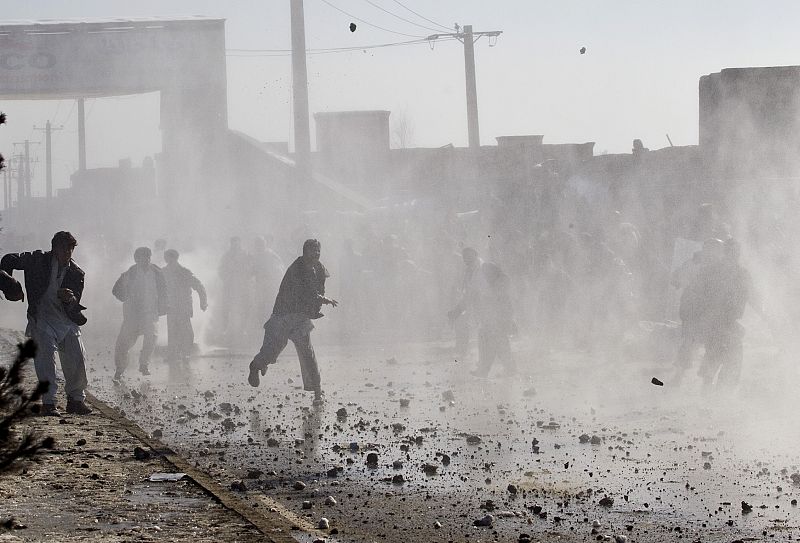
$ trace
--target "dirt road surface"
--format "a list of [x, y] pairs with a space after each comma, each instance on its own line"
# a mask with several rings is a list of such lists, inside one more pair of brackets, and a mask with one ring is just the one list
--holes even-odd
[[[775, 352], [748, 347], [742, 387], [729, 393], [702, 391], [692, 372], [680, 389], [669, 381], [669, 368], [637, 360], [610, 362], [585, 353], [535, 355], [519, 343], [515, 348], [520, 374], [479, 379], [469, 375], [475, 359], [457, 360], [444, 344], [344, 347], [318, 347], [327, 402], [315, 408], [308, 393], [303, 392], [296, 357], [289, 351], [270, 369], [257, 390], [246, 385], [247, 358], [220, 355], [196, 358], [186, 368], [154, 363], [150, 378], [130, 373], [121, 386], [112, 386], [109, 352], [92, 354], [92, 386], [95, 393], [228, 487], [249, 499], [272, 500], [305, 527], [329, 526], [323, 531], [341, 541], [666, 541], [792, 540], [800, 537], [798, 447], [800, 440], [793, 403], [797, 370], [774, 362]], [[653, 376], [665, 382], [663, 387], [652, 384]]]
[[[41, 436], [52, 436], [55, 440], [55, 447], [40, 454], [35, 460], [17, 464], [0, 477], [0, 541], [113, 541], [256, 542], [273, 541], [277, 542], [314, 541], [318, 535], [300, 531], [275, 508], [260, 502], [245, 502], [219, 486], [160, 442], [147, 436], [142, 430], [96, 399], [89, 398], [96, 411], [87, 417], [65, 414], [59, 417], [31, 417], [23, 424]], [[13, 344], [18, 337], [5, 331], [0, 334], [0, 356], [7, 361], [14, 353]], [[149, 479], [156, 474], [172, 474], [186, 472], [180, 480], [154, 482]], [[33, 383], [32, 371], [29, 380]]]

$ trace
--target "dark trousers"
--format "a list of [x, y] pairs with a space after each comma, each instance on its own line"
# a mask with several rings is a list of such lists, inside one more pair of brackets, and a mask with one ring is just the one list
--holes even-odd
[[460, 355], [465, 355], [469, 353], [470, 334], [472, 326], [471, 325], [471, 313], [466, 312], [456, 318], [453, 324], [455, 336], [455, 352]]
[[191, 354], [194, 343], [194, 335], [190, 316], [183, 314], [174, 314], [168, 313], [167, 318], [168, 340], [168, 360], [179, 360], [187, 357]]
[[278, 357], [285, 348], [290, 338], [294, 344], [299, 358], [304, 388], [307, 391], [316, 391], [321, 389], [321, 379], [314, 350], [310, 340], [310, 333], [314, 326], [307, 317], [297, 314], [278, 316], [271, 316], [264, 326], [264, 339], [261, 348], [254, 361], [267, 365], [276, 363]]
[[735, 322], [720, 325], [708, 333], [705, 342], [706, 351], [704, 360], [699, 372], [703, 379], [704, 385], [709, 388], [718, 372], [717, 386], [724, 387], [730, 387], [738, 384], [740, 376], [743, 357], [743, 346], [742, 341], [744, 334], [744, 328], [739, 324]]
[[488, 327], [481, 327], [478, 334], [479, 359], [478, 366], [478, 371], [484, 375], [488, 375], [495, 360], [499, 359], [506, 367], [506, 369], [509, 373], [513, 373], [516, 369], [515, 363], [512, 357], [508, 333]]
[[703, 344], [703, 340], [697, 329], [697, 325], [692, 323], [683, 322], [681, 326], [681, 343], [676, 354], [674, 364], [680, 370], [688, 369], [691, 365], [692, 359], [699, 348]]

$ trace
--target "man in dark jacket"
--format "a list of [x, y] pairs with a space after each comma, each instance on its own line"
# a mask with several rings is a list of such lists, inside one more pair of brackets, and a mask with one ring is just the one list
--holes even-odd
[[704, 279], [708, 279], [710, 275], [707, 270], [715, 270], [723, 256], [724, 244], [720, 239], [711, 238], [704, 241], [702, 250], [694, 254], [691, 260], [685, 263], [673, 274], [672, 285], [677, 288], [682, 288], [680, 300], [679, 313], [681, 321], [681, 341], [674, 359], [675, 371], [673, 381], [676, 385], [681, 383], [685, 373], [692, 365], [694, 356], [699, 348], [704, 345], [707, 336], [708, 322], [704, 315], [705, 305]]
[[286, 346], [290, 338], [295, 345], [300, 363], [304, 390], [315, 392], [315, 402], [322, 402], [322, 394], [319, 370], [313, 348], [310, 341], [310, 333], [314, 327], [310, 320], [322, 317], [321, 306], [325, 303], [336, 308], [338, 301], [325, 297], [325, 282], [329, 274], [320, 261], [321, 245], [316, 239], [308, 239], [303, 246], [303, 255], [295, 260], [288, 268], [281, 283], [271, 316], [264, 326], [264, 340], [260, 351], [250, 364], [248, 382], [256, 388], [259, 384], [259, 373], [264, 376], [268, 365], [276, 362], [279, 355]]
[[193, 315], [193, 306], [192, 289], [198, 293], [201, 311], [207, 311], [207, 296], [205, 288], [198, 278], [188, 269], [178, 263], [179, 253], [174, 249], [168, 249], [163, 253], [166, 265], [163, 269], [169, 303], [167, 314], [168, 348], [168, 361], [185, 361], [191, 353], [194, 343], [194, 334], [191, 322]]
[[455, 331], [455, 352], [462, 356], [469, 353], [470, 329], [476, 325], [475, 306], [477, 299], [480, 282], [480, 270], [483, 262], [476, 250], [470, 247], [462, 249], [462, 256], [464, 267], [461, 285], [459, 291], [459, 298], [455, 307], [448, 312], [448, 318]]
[[128, 365], [128, 352], [136, 342], [139, 336], [143, 336], [142, 348], [139, 359], [139, 370], [142, 375], [150, 375], [149, 362], [155, 347], [157, 336], [156, 325], [159, 317], [167, 313], [168, 301], [165, 283], [161, 269], [151, 262], [152, 251], [147, 247], [138, 247], [134, 253], [135, 264], [120, 276], [112, 290], [113, 295], [123, 303], [123, 322], [117, 340], [115, 350], [115, 364], [116, 368], [114, 379], [119, 380]]
[[479, 292], [475, 305], [479, 327], [478, 332], [478, 344], [479, 358], [478, 367], [470, 373], [479, 377], [487, 377], [495, 360], [499, 359], [506, 369], [506, 375], [510, 376], [516, 374], [516, 366], [511, 351], [509, 336], [515, 332], [516, 326], [513, 317], [513, 306], [510, 295], [510, 283], [509, 278], [499, 266], [491, 262], [485, 262], [480, 265]]
[[79, 326], [85, 324], [86, 319], [82, 312], [85, 308], [80, 303], [84, 287], [84, 272], [72, 261], [72, 254], [78, 242], [70, 232], [61, 231], [53, 235], [50, 252], [38, 251], [6, 254], [0, 261], [0, 269], [10, 275], [16, 270], [23, 270], [28, 300], [28, 318], [27, 335], [33, 338], [37, 346], [34, 364], [39, 381], [49, 383], [48, 389], [42, 397], [43, 413], [49, 415], [58, 415], [56, 404], [57, 387], [54, 355], [58, 352], [65, 380], [65, 390], [67, 397], [67, 413], [86, 415], [93, 411], [84, 403], [87, 383], [85, 367], [85, 353]]
[[706, 322], [705, 330], [705, 356], [699, 372], [705, 387], [710, 387], [718, 373], [717, 386], [725, 388], [738, 384], [742, 365], [744, 328], [738, 321], [742, 318], [747, 304], [753, 294], [752, 280], [748, 272], [739, 262], [740, 250], [738, 242], [732, 238], [725, 241], [723, 257], [713, 266], [709, 266], [700, 273], [700, 286], [704, 295], [702, 301], [703, 314]]

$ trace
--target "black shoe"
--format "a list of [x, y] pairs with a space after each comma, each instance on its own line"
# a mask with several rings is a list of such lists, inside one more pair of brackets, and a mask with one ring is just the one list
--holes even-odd
[[80, 400], [74, 400], [68, 399], [66, 410], [66, 412], [70, 414], [83, 415], [90, 415], [93, 411], [84, 401]]
[[53, 416], [60, 417], [61, 413], [59, 412], [56, 404], [43, 403], [39, 411], [39, 415], [44, 416]]
[[151, 374], [148, 367], [146, 366], [140, 366], [139, 370], [142, 376], [147, 376], [151, 375]]

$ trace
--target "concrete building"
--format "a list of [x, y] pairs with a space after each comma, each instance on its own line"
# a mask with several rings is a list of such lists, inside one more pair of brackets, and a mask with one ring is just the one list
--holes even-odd
[[726, 177], [736, 179], [800, 176], [800, 66], [757, 68], [731, 68], [701, 77], [699, 84], [699, 142], [709, 175], [713, 177]]

